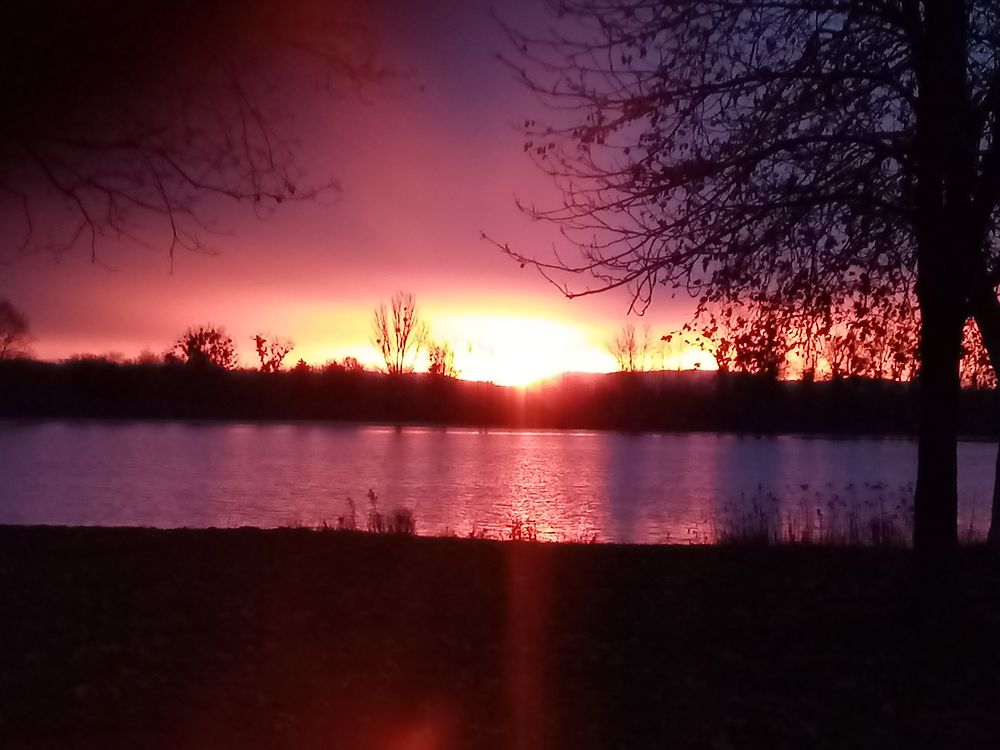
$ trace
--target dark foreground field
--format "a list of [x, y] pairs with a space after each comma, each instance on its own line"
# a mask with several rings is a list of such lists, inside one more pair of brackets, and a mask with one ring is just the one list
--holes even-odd
[[910, 583], [906, 552], [792, 547], [762, 549], [535, 545], [444, 539], [412, 539], [298, 530], [156, 531], [147, 530], [0, 528], [0, 746], [7, 748], [713, 748], [996, 747], [1000, 729], [1000, 573], [982, 549], [965, 549], [951, 597], [937, 608], [922, 606]]

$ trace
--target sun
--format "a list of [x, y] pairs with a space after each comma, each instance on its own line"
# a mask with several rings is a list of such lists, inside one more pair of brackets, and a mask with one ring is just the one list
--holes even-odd
[[588, 339], [586, 331], [570, 325], [536, 317], [476, 315], [462, 318], [459, 330], [454, 330], [455, 365], [462, 379], [492, 382], [499, 385], [526, 386], [566, 372], [605, 372], [614, 369], [614, 360], [606, 350]]

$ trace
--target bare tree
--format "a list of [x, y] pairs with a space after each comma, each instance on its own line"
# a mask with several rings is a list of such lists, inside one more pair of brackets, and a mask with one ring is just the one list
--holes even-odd
[[648, 324], [638, 330], [632, 322], [627, 322], [616, 335], [614, 339], [609, 346], [609, 350], [615, 358], [619, 371], [626, 372], [644, 372], [650, 370], [652, 366], [653, 347], [651, 330]]
[[228, 370], [234, 369], [238, 364], [238, 358], [233, 340], [222, 327], [207, 325], [189, 329], [181, 336], [167, 355], [168, 362], [172, 360], [200, 367], [210, 366]]
[[294, 348], [294, 343], [290, 340], [271, 336], [267, 337], [261, 334], [256, 334], [253, 338], [255, 348], [260, 364], [260, 372], [278, 372], [281, 368], [283, 361]]
[[29, 352], [28, 346], [31, 340], [28, 321], [7, 299], [0, 299], [0, 359], [9, 359], [27, 356]]
[[389, 306], [383, 301], [374, 309], [372, 323], [372, 341], [382, 356], [386, 371], [390, 374], [400, 374], [413, 371], [417, 354], [426, 345], [428, 338], [428, 326], [419, 318], [414, 293], [399, 291], [392, 296]]
[[[700, 315], [726, 314], [731, 305], [781, 303], [786, 330], [802, 330], [795, 318], [849, 311], [859, 295], [915, 300], [919, 316], [920, 418], [914, 544], [922, 563], [947, 559], [957, 544], [957, 406], [962, 332], [966, 318], [974, 314], [995, 367], [1000, 361], [1000, 316], [997, 223], [1000, 178], [1000, 7], [986, 0], [789, 0], [567, 0], [552, 2], [553, 30], [538, 37], [510, 30], [520, 55], [513, 63], [529, 87], [559, 110], [550, 123], [525, 122], [526, 149], [563, 191], [562, 204], [550, 210], [522, 206], [532, 216], [558, 223], [576, 254], [539, 259], [504, 247], [520, 263], [533, 264], [570, 297], [627, 287], [634, 306], [644, 307], [658, 286], [686, 288], [697, 300]], [[593, 278], [583, 289], [569, 284], [574, 274]], [[831, 319], [829, 329], [857, 322]]]
[[283, 201], [335, 196], [338, 184], [326, 175], [309, 176], [295, 152], [289, 117], [297, 105], [289, 90], [343, 89], [386, 77], [374, 61], [373, 40], [351, 7], [321, 0], [266, 0], [249, 4], [232, 0], [198, 3], [151, 0], [137, 3], [103, 0], [83, 4], [70, 0], [10, 0], [0, 10], [0, 86], [5, 108], [0, 130], [0, 209], [7, 218], [4, 254], [38, 248], [60, 252], [84, 244], [96, 260], [102, 241], [132, 240], [167, 247], [172, 262], [176, 249], [202, 250], [205, 232], [212, 229], [212, 204], [216, 199], [249, 203], [258, 214], [266, 214]]

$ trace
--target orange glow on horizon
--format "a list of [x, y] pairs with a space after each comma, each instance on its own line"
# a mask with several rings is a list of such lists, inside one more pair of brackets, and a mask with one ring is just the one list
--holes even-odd
[[664, 357], [663, 370], [694, 370], [713, 371], [718, 370], [718, 365], [713, 355], [706, 351], [696, 347], [687, 347], [678, 353], [669, 353]]
[[[417, 295], [422, 319], [429, 325], [431, 341], [451, 346], [459, 379], [520, 387], [529, 386], [569, 373], [609, 373], [619, 369], [609, 346], [620, 323], [609, 323], [605, 317], [577, 313], [578, 306], [565, 311], [531, 299], [509, 298], [471, 300], [460, 298], [424, 306]], [[254, 333], [291, 339], [295, 345], [283, 364], [287, 370], [301, 360], [316, 368], [352, 356], [368, 370], [379, 371], [383, 364], [369, 337], [372, 303], [355, 298], [335, 306], [314, 299], [262, 305], [252, 296], [230, 295], [221, 311], [217, 302], [178, 316], [170, 316], [149, 333], [136, 329], [126, 338], [56, 340], [49, 336], [39, 337], [34, 353], [43, 359], [58, 360], [81, 354], [104, 355], [115, 353], [118, 359], [130, 359], [144, 352], [157, 356], [168, 350], [184, 328], [183, 320], [223, 325], [236, 344], [242, 368], [255, 369], [257, 362], [253, 342]], [[643, 365], [651, 370], [716, 370], [716, 363], [710, 354], [696, 347], [682, 348], [675, 344], [650, 353]], [[415, 360], [415, 371], [425, 373], [429, 362], [425, 350]], [[670, 330], [667, 322], [654, 329]]]
[[[454, 353], [454, 364], [461, 380], [489, 382], [499, 385], [525, 387], [569, 373], [607, 373], [617, 371], [617, 364], [606, 343], [614, 334], [601, 326], [574, 325], [547, 317], [525, 314], [470, 314], [452, 310], [427, 315], [433, 342], [449, 344]], [[315, 366], [350, 356], [355, 358], [368, 369], [379, 370], [383, 366], [376, 350], [362, 335], [364, 319], [359, 315], [354, 321], [351, 340], [320, 346], [299, 346], [285, 364], [290, 367], [300, 356]], [[711, 354], [695, 347], [672, 349], [650, 358], [649, 366], [655, 370], [717, 370], [717, 365]], [[425, 351], [416, 360], [416, 372], [426, 371], [428, 362]]]
[[[471, 313], [455, 307], [445, 310], [424, 312], [423, 317], [429, 323], [431, 340], [436, 343], [449, 345], [454, 353], [454, 364], [460, 379], [514, 386], [526, 386], [569, 372], [601, 373], [614, 371], [617, 364], [603, 342], [608, 335], [604, 328], [577, 326], [538, 315]], [[375, 348], [367, 339], [367, 314], [358, 314], [349, 318], [350, 332], [339, 340], [317, 346], [303, 341], [290, 355], [285, 366], [290, 366], [301, 357], [314, 366], [349, 356], [354, 357], [368, 369], [379, 370], [383, 365]], [[422, 352], [414, 364], [417, 372], [426, 371], [428, 363], [426, 352]], [[329, 315], [317, 315], [321, 319], [328, 319]]]

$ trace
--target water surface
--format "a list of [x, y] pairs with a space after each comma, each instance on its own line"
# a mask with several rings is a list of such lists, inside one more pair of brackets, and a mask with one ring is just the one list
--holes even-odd
[[[629, 434], [594, 432], [405, 428], [319, 424], [0, 422], [0, 523], [214, 527], [336, 524], [354, 502], [358, 526], [365, 526], [371, 489], [382, 512], [402, 505], [412, 510], [419, 533], [507, 535], [517, 522], [528, 525], [543, 539], [588, 539], [629, 542], [710, 541], [727, 519], [773, 495], [783, 514], [816, 525], [847, 506], [893, 513], [912, 488], [917, 447], [909, 440], [763, 437], [705, 434]], [[988, 520], [995, 447], [984, 442], [960, 445], [960, 525], [984, 531]]]

